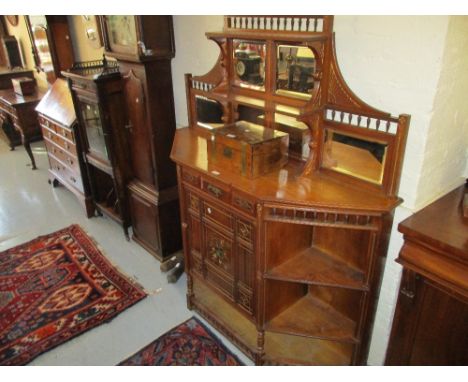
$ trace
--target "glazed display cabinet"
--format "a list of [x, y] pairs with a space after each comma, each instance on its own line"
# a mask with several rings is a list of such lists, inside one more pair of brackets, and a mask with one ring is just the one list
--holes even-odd
[[125, 127], [126, 113], [122, 78], [116, 63], [105, 60], [77, 63], [69, 70], [62, 74], [68, 79], [80, 131], [82, 154], [85, 160], [92, 202], [96, 211], [109, 217], [122, 226], [127, 237], [130, 220], [126, 186], [131, 176], [130, 160], [128, 156], [128, 139]]

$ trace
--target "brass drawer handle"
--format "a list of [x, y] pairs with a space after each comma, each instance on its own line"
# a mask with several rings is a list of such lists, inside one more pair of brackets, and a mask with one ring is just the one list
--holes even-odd
[[234, 204], [241, 208], [246, 210], [250, 212], [253, 212], [253, 203], [250, 202], [246, 200], [239, 198], [235, 198], [234, 200]]
[[208, 183], [207, 187], [207, 191], [208, 191], [213, 194], [216, 198], [220, 198], [223, 194], [223, 191], [220, 189], [216, 187], [211, 184]]

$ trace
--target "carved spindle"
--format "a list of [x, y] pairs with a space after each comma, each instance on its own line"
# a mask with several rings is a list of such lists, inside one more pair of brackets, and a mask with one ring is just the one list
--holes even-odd
[[367, 117], [366, 128], [369, 129], [370, 127], [371, 118]]
[[343, 123], [344, 117], [344, 112], [340, 112], [340, 123]]
[[350, 216], [347, 214], [345, 216], [345, 222], [348, 223], [349, 223]]
[[381, 120], [379, 119], [377, 119], [376, 122], [376, 130], [379, 131], [380, 129]]
[[335, 119], [335, 115], [336, 113], [334, 109], [333, 109], [331, 113], [331, 120], [334, 121]]
[[359, 126], [361, 126], [361, 121], [362, 119], [361, 115], [358, 115], [357, 122], [357, 126], [361, 127]]
[[388, 134], [390, 127], [391, 123], [388, 119], [385, 127], [385, 130]]
[[338, 215], [336, 212], [333, 216], [333, 221], [335, 224], [338, 220]]
[[312, 31], [317, 32], [318, 22], [318, 18], [314, 18], [314, 30]]
[[352, 124], [351, 123], [352, 116], [351, 113], [348, 113], [348, 124]]
[[326, 222], [328, 219], [328, 213], [325, 212], [323, 215], [324, 219], [322, 219]]
[[305, 21], [305, 31], [309, 31], [310, 23], [310, 18], [306, 18]]

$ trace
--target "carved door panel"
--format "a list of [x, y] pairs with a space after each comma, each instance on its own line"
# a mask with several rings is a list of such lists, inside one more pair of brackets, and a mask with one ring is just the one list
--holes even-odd
[[132, 68], [123, 76], [124, 80], [125, 97], [128, 114], [128, 119], [127, 128], [129, 132], [131, 156], [134, 176], [143, 183], [151, 185], [155, 183], [154, 171], [151, 153], [151, 145], [152, 137], [147, 125], [147, 119], [145, 95], [145, 91], [142, 80], [138, 76]]
[[213, 228], [206, 223], [204, 226], [205, 249], [204, 254], [204, 260], [206, 268], [206, 278], [210, 284], [232, 300], [234, 299], [234, 271], [233, 242], [231, 238]]

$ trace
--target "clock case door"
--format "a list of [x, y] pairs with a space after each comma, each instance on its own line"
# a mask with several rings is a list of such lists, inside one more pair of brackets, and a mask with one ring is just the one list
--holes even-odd
[[[106, 54], [119, 60], [138, 62], [142, 62], [156, 59], [167, 58], [174, 58], [175, 51], [172, 16], [151, 16], [129, 16], [129, 21], [134, 23], [135, 35], [131, 44], [118, 44], [113, 41], [112, 35], [117, 29], [111, 21], [110, 16], [99, 16], [103, 37], [104, 47]], [[118, 31], [122, 34], [122, 29]], [[133, 29], [133, 25], [129, 28]]]

